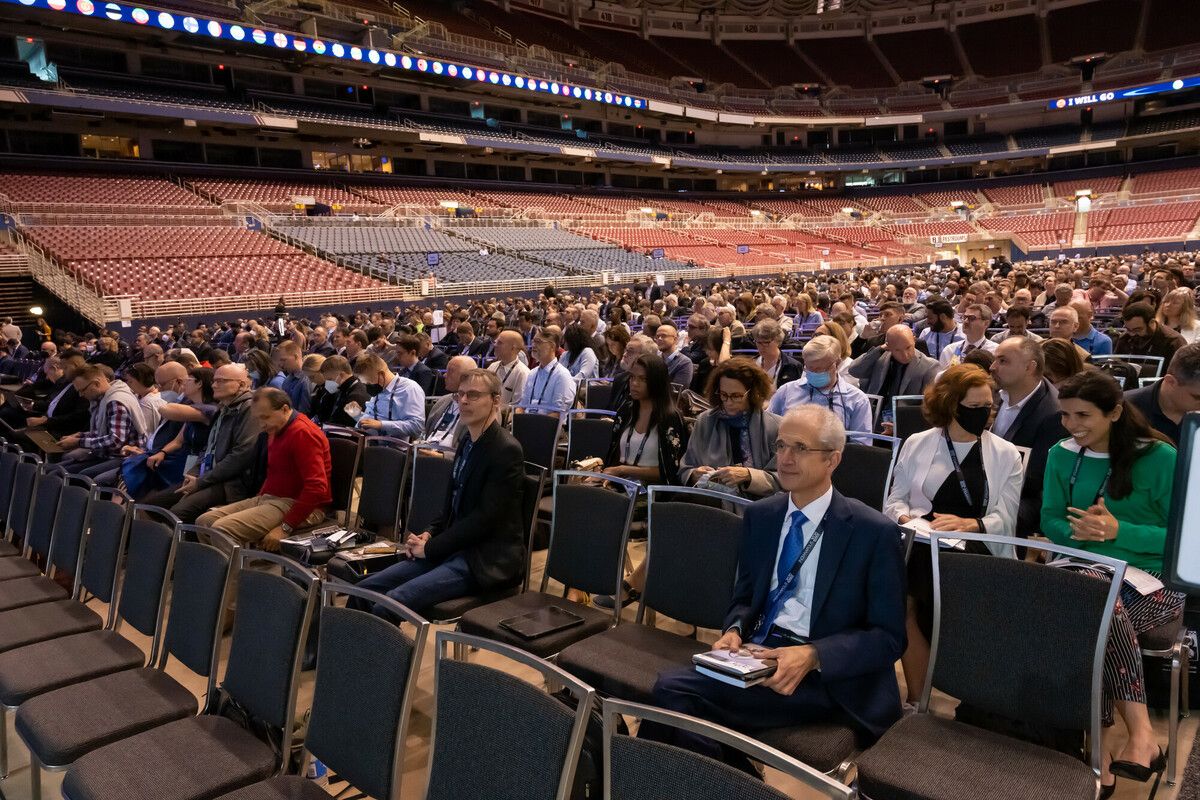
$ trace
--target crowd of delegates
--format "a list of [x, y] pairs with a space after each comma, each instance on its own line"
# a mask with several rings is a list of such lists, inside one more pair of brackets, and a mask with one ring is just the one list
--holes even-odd
[[[615, 419], [610, 446], [599, 456], [605, 474], [649, 484], [691, 485], [769, 503], [747, 517], [775, 530], [743, 551], [743, 570], [772, 569], [769, 593], [741, 585], [722, 643], [751, 638], [790, 650], [775, 681], [742, 696], [807, 686], [797, 703], [846, 710], [869, 740], [902, 713], [898, 687], [886, 690], [893, 661], [902, 660], [909, 703], [921, 697], [932, 631], [932, 575], [918, 548], [906, 568], [888, 558], [854, 566], [839, 592], [867, 592], [873, 623], [811, 605], [817, 560], [789, 574], [794, 548], [828, 512], [850, 519], [868, 558], [879, 537], [921, 518], [934, 530], [1037, 537], [1118, 557], [1153, 574], [1161, 570], [1177, 438], [1182, 415], [1200, 408], [1200, 334], [1191, 254], [1146, 252], [1124, 256], [1012, 264], [1006, 261], [666, 286], [655, 282], [576, 295], [563, 292], [301, 319], [231, 320], [196, 327], [142, 328], [130, 343], [110, 333], [49, 336], [30, 357], [44, 359], [35, 376], [0, 405], [7, 436], [31, 448], [30, 428], [57, 436], [64, 468], [170, 509], [184, 521], [213, 525], [247, 544], [272, 549], [293, 530], [323, 518], [331, 502], [326, 424], [436, 446], [454, 459], [452, 493], [429, 531], [406, 532], [405, 561], [368, 582], [419, 611], [435, 602], [519, 579], [522, 561], [519, 516], [521, 451], [505, 424], [514, 413], [562, 415], [589, 402], [591, 385], [607, 386], [603, 406]], [[1144, 597], [1125, 590], [1106, 658], [1106, 722], [1118, 713], [1131, 735], [1105, 762], [1104, 784], [1162, 766], [1147, 716], [1137, 635], [1180, 617], [1183, 598], [1164, 589]], [[830, 482], [845, 447], [884, 443], [898, 432], [892, 398], [920, 397], [925, 430], [906, 432], [883, 508], [870, 510], [835, 493]], [[688, 680], [675, 675], [660, 686], [662, 703], [747, 728], [761, 708], [724, 709], [736, 697], [714, 689], [698, 707]], [[882, 630], [859, 654], [882, 673], [873, 677], [850, 666], [851, 652], [822, 649], [822, 638], [865, 626]], [[621, 596], [591, 598], [608, 607], [636, 599], [646, 576], [631, 568]], [[1009, 544], [978, 549], [991, 557], [1014, 558], [1018, 549]], [[847, 687], [874, 692], [869, 709]], [[793, 597], [772, 597], [780, 585], [796, 588]]]

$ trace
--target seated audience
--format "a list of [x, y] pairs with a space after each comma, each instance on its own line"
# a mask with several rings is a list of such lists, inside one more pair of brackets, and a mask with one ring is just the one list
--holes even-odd
[[920, 332], [916, 344], [923, 345], [920, 349], [933, 358], [940, 359], [942, 353], [950, 346], [963, 340], [964, 336], [955, 319], [955, 308], [944, 300], [935, 300], [927, 305], [926, 327]]
[[789, 355], [781, 351], [781, 346], [784, 340], [784, 333], [780, 325], [776, 320], [768, 318], [759, 322], [753, 327], [752, 332], [758, 353], [756, 363], [767, 375], [773, 387], [777, 389], [800, 378], [802, 370], [801, 365]]
[[781, 417], [791, 408], [806, 403], [825, 405], [842, 419], [844, 427], [849, 431], [871, 433], [873, 424], [873, 415], [870, 401], [862, 390], [841, 380], [840, 370], [842, 363], [840, 344], [832, 336], [821, 335], [810, 340], [803, 348], [804, 370], [802, 378], [777, 390], [770, 402], [769, 411]]
[[983, 305], [967, 305], [962, 317], [961, 340], [946, 346], [938, 355], [942, 369], [961, 363], [973, 351], [978, 349], [987, 352], [994, 352], [997, 345], [986, 337], [987, 329], [990, 322], [990, 309]]
[[1029, 338], [1020, 336], [1007, 339], [998, 346], [990, 372], [998, 387], [999, 405], [991, 429], [992, 433], [1017, 446], [1029, 448], [1015, 534], [1024, 538], [1039, 530], [1044, 468], [1049, 449], [1068, 434], [1062, 426], [1056, 388], [1045, 377], [1046, 359], [1041, 345]]
[[525, 412], [559, 414], [568, 410], [574, 405], [577, 388], [574, 380], [567, 369], [560, 364], [557, 358], [560, 334], [556, 326], [546, 326], [535, 335], [533, 355], [539, 366], [532, 370], [526, 380], [518, 411]]
[[[1119, 385], [1107, 375], [1091, 370], [1068, 378], [1058, 389], [1064, 424], [1071, 436], [1051, 449], [1046, 466], [1041, 530], [1052, 542], [1126, 561], [1131, 567], [1161, 575], [1177, 453], [1148, 425], [1137, 408], [1123, 398]], [[1126, 582], [1112, 620], [1104, 664], [1103, 724], [1108, 728], [1100, 746], [1103, 759], [1101, 786], [1113, 786], [1117, 776], [1143, 781], [1165, 767], [1166, 756], [1157, 744], [1147, 709], [1144, 669], [1137, 636], [1179, 618], [1183, 611], [1184, 595], [1164, 588], [1145, 596]], [[1127, 737], [1121, 747], [1112, 731], [1114, 706], [1124, 723]], [[1110, 580], [1109, 574], [1088, 569], [1095, 579]]]
[[851, 375], [859, 380], [859, 387], [864, 393], [881, 396], [880, 422], [883, 432], [889, 434], [894, 428], [891, 407], [894, 396], [923, 394], [927, 385], [933, 381], [938, 371], [939, 362], [927, 355], [917, 352], [914, 335], [906, 326], [898, 325], [889, 329], [885, 335], [885, 343], [868, 351], [854, 361], [849, 370]]
[[1113, 353], [1113, 343], [1110, 337], [1096, 329], [1092, 324], [1094, 312], [1091, 302], [1086, 300], [1075, 300], [1069, 306], [1076, 311], [1078, 318], [1078, 326], [1071, 340], [1090, 355], [1107, 355]]
[[211, 527], [232, 537], [242, 546], [256, 546], [268, 551], [277, 551], [283, 538], [291, 535], [296, 528], [321, 523], [331, 502], [330, 477], [332, 466], [328, 439], [320, 428], [304, 415], [292, 409], [287, 393], [281, 390], [267, 387], [254, 392], [252, 412], [266, 438], [266, 467], [261, 486], [256, 496], [211, 509], [200, 516], [196, 523], [202, 526]]
[[[444, 508], [427, 531], [408, 532], [401, 561], [367, 577], [357, 585], [384, 594], [419, 613], [431, 605], [464, 596], [514, 585], [521, 580], [525, 563], [522, 511], [524, 457], [520, 444], [499, 423], [501, 386], [495, 374], [476, 368], [463, 376], [458, 393], [462, 424], [467, 431], [455, 455], [451, 485]], [[378, 606], [375, 613], [386, 614]]]
[[[249, 376], [244, 365], [229, 364], [217, 369], [212, 378], [212, 395], [218, 406], [203, 449], [193, 466], [189, 466], [179, 485], [147, 496], [143, 502], [168, 508], [185, 523], [194, 523], [201, 514], [215, 507], [236, 502], [254, 494], [258, 487], [253, 485], [257, 451], [256, 447], [260, 426], [251, 413], [252, 396]], [[170, 407], [164, 407], [162, 414], [167, 417]]]
[[1011, 337], [1024, 337], [1040, 343], [1044, 338], [1028, 329], [1031, 322], [1031, 307], [1023, 305], [1012, 305], [1004, 313], [1006, 325], [1005, 329], [993, 335], [990, 340], [998, 345]]
[[1162, 358], [1164, 364], [1168, 363], [1175, 352], [1185, 344], [1184, 337], [1157, 321], [1155, 309], [1147, 303], [1133, 303], [1122, 310], [1121, 315], [1124, 325], [1124, 330], [1118, 338], [1114, 348], [1114, 353], [1120, 355], [1156, 356]]
[[681, 460], [679, 477], [682, 484], [732, 491], [745, 496], [761, 498], [778, 491], [778, 483], [773, 471], [774, 449], [780, 417], [763, 410], [771, 391], [770, 379], [760, 367], [746, 358], [733, 358], [719, 365], [710, 376], [707, 398], [712, 407], [698, 417], [690, 435], [686, 452]]
[[139, 401], [124, 381], [112, 378], [109, 369], [96, 365], [87, 365], [76, 372], [73, 381], [77, 393], [91, 404], [91, 419], [87, 433], [68, 434], [58, 441], [65, 452], [61, 463], [66, 472], [78, 474], [92, 468], [100, 467], [104, 472], [120, 464], [125, 446], [140, 446], [148, 430]]
[[[907, 437], [897, 458], [892, 485], [882, 513], [903, 525], [919, 518], [926, 521], [933, 531], [973, 532], [1015, 537], [1024, 471], [1021, 455], [1014, 445], [987, 431], [993, 401], [989, 374], [974, 365], [959, 364], [949, 368], [925, 390], [924, 415], [932, 427]], [[917, 704], [922, 696], [928, 664], [933, 621], [933, 579], [927, 543], [915, 543], [908, 564], [908, 645], [902, 659], [907, 690], [907, 702]], [[968, 543], [968, 550], [1004, 556], [1014, 556], [1014, 546]]]
[[592, 348], [591, 336], [579, 325], [572, 325], [567, 327], [563, 334], [563, 343], [565, 350], [559, 358], [559, 363], [566, 368], [573, 379], [585, 381], [599, 376], [599, 362], [597, 354]]
[[1045, 376], [1055, 388], [1065, 379], [1082, 371], [1087, 368], [1079, 348], [1068, 340], [1054, 337], [1043, 341], [1041, 345], [1045, 359]]
[[397, 338], [395, 349], [396, 361], [396, 374], [402, 377], [410, 379], [417, 383], [421, 388], [426, 397], [433, 396], [438, 373], [419, 359], [420, 341], [415, 335], [403, 334]]
[[[209, 431], [209, 421], [218, 412], [213, 395], [213, 371], [207, 368], [196, 368], [189, 374], [181, 364], [170, 362], [160, 367], [155, 376], [162, 396], [168, 400], [160, 410], [160, 424], [148, 435], [145, 447], [125, 447], [126, 457], [118, 469], [94, 477], [98, 485], [117, 486], [120, 479], [124, 481], [126, 489], [136, 500], [151, 492], [164, 490], [182, 483], [185, 472], [199, 456], [206, 444]], [[199, 418], [186, 412], [199, 411]]]
[[[846, 718], [868, 744], [876, 739], [902, 716], [894, 666], [905, 646], [904, 574], [897, 526], [878, 512], [837, 492], [830, 483], [845, 444], [845, 432], [837, 415], [820, 406], [805, 405], [790, 411], [780, 424], [776, 455], [781, 492], [746, 509], [736, 586], [717, 649], [738, 650], [745, 641], [763, 645], [778, 663], [777, 672], [760, 685], [741, 689], [697, 673], [690, 664], [661, 674], [654, 689], [655, 705], [749, 733]], [[706, 738], [644, 722], [638, 736], [665, 741], [720, 759], [723, 748]]]
[[[494, 341], [494, 353], [496, 360], [488, 366], [489, 371], [493, 372], [501, 382], [501, 399], [502, 407], [507, 410], [515, 403], [519, 402], [524, 392], [524, 387], [531, 370], [520, 358], [523, 352], [523, 341], [519, 332], [512, 330], [501, 330]], [[619, 327], [617, 331], [628, 341], [628, 333]]]
[[423, 430], [425, 419], [425, 397], [419, 385], [413, 380], [395, 375], [378, 355], [363, 352], [352, 364], [356, 375], [370, 398], [361, 409], [352, 404], [346, 411], [352, 417], [357, 417], [357, 427], [368, 435], [382, 435], [405, 439], [419, 437]]
[[838, 370], [839, 380], [847, 385], [857, 387], [858, 380], [849, 374], [849, 366], [853, 363], [853, 359], [848, 355], [851, 351], [851, 344], [844, 326], [838, 323], [835, 318], [824, 323], [816, 328], [813, 333], [813, 337], [820, 336], [830, 336], [838, 342], [841, 359]]
[[1200, 340], [1200, 322], [1196, 308], [1194, 290], [1186, 287], [1180, 287], [1169, 292], [1164, 298], [1156, 314], [1156, 318], [1160, 325], [1181, 335], [1186, 343], [1190, 344]]
[[[57, 437], [86, 431], [91, 420], [89, 402], [78, 393], [73, 382], [74, 375], [86, 365], [80, 354], [70, 354], [47, 360], [43, 373], [48, 384], [42, 384], [42, 390], [47, 392], [44, 397], [33, 397], [24, 402], [6, 403], [0, 411], [0, 418], [14, 428], [40, 428]], [[37, 450], [31, 443], [28, 449]]]
[[280, 371], [284, 376], [282, 384], [279, 388], [287, 394], [291, 403], [290, 407], [301, 413], [308, 414], [311, 409], [311, 403], [313, 387], [308, 375], [303, 371], [303, 349], [293, 341], [287, 340], [279, 343], [274, 352], [274, 357]]
[[446, 393], [437, 400], [431, 408], [425, 423], [422, 439], [426, 442], [450, 448], [456, 448], [466, 431], [461, 423], [461, 414], [458, 394], [463, 377], [478, 367], [472, 358], [460, 355], [450, 358], [444, 377]]
[[670, 383], [685, 388], [690, 387], [695, 367], [691, 359], [684, 353], [676, 350], [678, 339], [678, 333], [675, 327], [669, 324], [663, 324], [658, 327], [653, 335], [654, 340], [658, 348], [660, 355], [667, 367]]
[[1150, 426], [1173, 444], [1178, 444], [1183, 415], [1200, 410], [1200, 342], [1183, 346], [1176, 351], [1168, 363], [1164, 377], [1151, 385], [1125, 392], [1125, 400], [1139, 410]]
[[[629, 369], [629, 399], [617, 413], [610, 450], [605, 460], [604, 474], [650, 485], [678, 484], [680, 480], [680, 462], [688, 447], [688, 430], [671, 397], [669, 378], [664, 361], [654, 353], [639, 356]], [[620, 600], [623, 606], [636, 600], [644, 586], [645, 566], [639, 566], [629, 577], [622, 588], [626, 595]], [[611, 608], [616, 599], [610, 596], [593, 597], [593, 603], [601, 607]]]
[[603, 334], [608, 357], [605, 361], [601, 370], [600, 377], [614, 379], [620, 372], [625, 350], [631, 338], [631, 333], [623, 326], [617, 325], [608, 327]]
[[353, 373], [350, 363], [342, 356], [333, 355], [326, 358], [322, 364], [320, 373], [322, 381], [315, 390], [310, 418], [318, 425], [334, 425], [346, 427], [354, 427], [357, 421], [346, 410], [347, 404], [356, 403], [361, 408], [366, 408], [370, 398], [366, 388]]
[[156, 382], [155, 371], [143, 362], [131, 365], [126, 371], [124, 379], [129, 388], [138, 399], [147, 431], [152, 431], [158, 427], [160, 421], [159, 414], [159, 409], [166, 402], [159, 393]]

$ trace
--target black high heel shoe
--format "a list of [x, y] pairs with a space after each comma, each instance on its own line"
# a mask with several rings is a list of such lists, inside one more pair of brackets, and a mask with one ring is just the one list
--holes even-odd
[[1110, 770], [1114, 775], [1141, 782], [1148, 782], [1155, 774], [1160, 774], [1166, 769], [1167, 756], [1164, 750], [1159, 746], [1159, 753], [1151, 762], [1149, 766], [1144, 766], [1130, 761], [1114, 760], [1110, 765]]
[[1110, 785], [1105, 785], [1101, 784], [1098, 796], [1098, 800], [1107, 800], [1113, 796], [1116, 786], [1116, 780], [1114, 776], [1114, 783]]

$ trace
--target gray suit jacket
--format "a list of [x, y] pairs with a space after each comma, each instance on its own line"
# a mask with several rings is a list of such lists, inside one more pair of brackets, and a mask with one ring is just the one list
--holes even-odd
[[[881, 394], [892, 359], [891, 354], [886, 352], [879, 347], [873, 347], [853, 361], [849, 367], [849, 374], [860, 381], [860, 388], [868, 394]], [[903, 395], [915, 395], [923, 393], [926, 386], [932, 382], [939, 368], [938, 360], [917, 351], [914, 355], [907, 368], [901, 381], [898, 394]]]
[[[424, 438], [428, 439], [433, 433], [443, 416], [449, 408], [454, 399], [452, 395], [447, 394], [441, 396], [435, 401], [428, 414], [424, 430]], [[455, 430], [452, 442], [453, 447], [457, 448], [466, 430], [464, 425], [459, 424]]]

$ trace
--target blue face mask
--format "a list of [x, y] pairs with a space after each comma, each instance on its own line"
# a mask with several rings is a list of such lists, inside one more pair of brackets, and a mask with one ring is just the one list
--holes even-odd
[[335, 394], [339, 391], [340, 386], [338, 382], [333, 380], [324, 380], [324, 386], [327, 392], [331, 394]]
[[807, 377], [808, 385], [818, 390], [827, 388], [831, 384], [832, 380], [830, 373], [826, 372], [808, 372]]
[[180, 393], [175, 391], [164, 391], [160, 392], [160, 396], [165, 403], [178, 403], [180, 398]]

